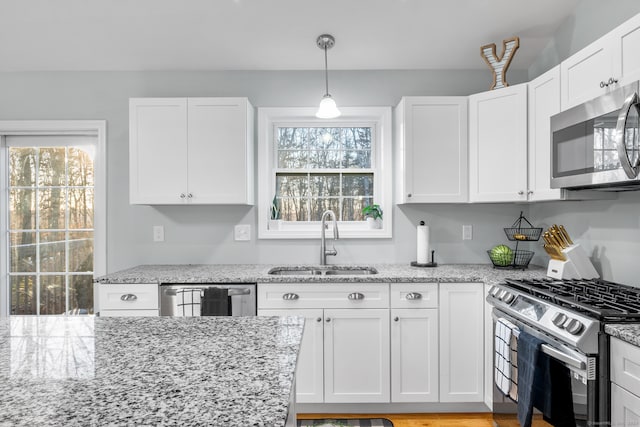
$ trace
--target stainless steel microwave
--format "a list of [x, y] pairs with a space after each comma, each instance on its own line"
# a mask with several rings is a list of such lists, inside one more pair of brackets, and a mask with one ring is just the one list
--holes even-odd
[[575, 189], [589, 188], [614, 191], [635, 190], [640, 189], [640, 127], [639, 82], [635, 82], [551, 117], [551, 187]]

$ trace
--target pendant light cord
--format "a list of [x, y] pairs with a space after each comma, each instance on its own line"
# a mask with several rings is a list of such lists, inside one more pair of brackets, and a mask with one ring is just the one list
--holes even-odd
[[329, 95], [328, 86], [328, 72], [327, 53], [327, 48], [326, 43], [324, 47], [325, 61], [325, 79], [326, 91], [325, 96], [327, 96]]

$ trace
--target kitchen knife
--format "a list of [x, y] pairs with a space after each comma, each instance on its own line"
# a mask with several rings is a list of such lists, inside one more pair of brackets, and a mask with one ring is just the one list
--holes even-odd
[[564, 226], [562, 225], [559, 226], [559, 227], [562, 234], [567, 241], [570, 246], [574, 244]]

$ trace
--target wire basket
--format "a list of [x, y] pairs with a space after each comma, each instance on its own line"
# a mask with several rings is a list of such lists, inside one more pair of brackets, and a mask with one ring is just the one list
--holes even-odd
[[503, 268], [526, 269], [534, 255], [534, 251], [521, 250], [517, 250], [509, 252], [492, 253], [491, 249], [486, 251], [494, 267], [495, 268]]
[[[543, 229], [541, 228], [533, 227], [531, 223], [523, 216], [523, 212], [521, 212], [519, 217], [514, 223], [511, 227], [504, 228], [504, 231], [509, 241], [537, 241], [540, 239]], [[529, 225], [524, 227], [523, 225]]]

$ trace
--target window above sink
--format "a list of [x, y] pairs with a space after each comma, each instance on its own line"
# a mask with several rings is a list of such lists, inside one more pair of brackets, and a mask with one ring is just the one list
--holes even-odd
[[[315, 239], [320, 237], [320, 216], [327, 209], [333, 210], [337, 217], [341, 238], [390, 238], [392, 234], [391, 107], [360, 107], [343, 109], [343, 115], [335, 119], [317, 119], [313, 108], [258, 108], [258, 237], [262, 239]], [[380, 228], [373, 228], [366, 222], [362, 212], [362, 207], [378, 204], [384, 213]], [[271, 220], [271, 206], [275, 203], [279, 214], [278, 221]]]

